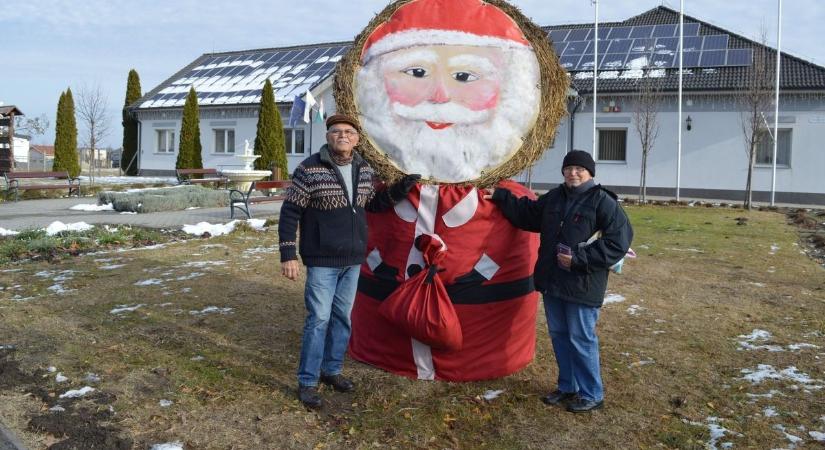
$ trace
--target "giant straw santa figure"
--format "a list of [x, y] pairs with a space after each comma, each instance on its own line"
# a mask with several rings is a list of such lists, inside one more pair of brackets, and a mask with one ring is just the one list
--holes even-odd
[[[483, 187], [499, 185], [520, 196], [534, 196], [524, 186], [505, 179], [523, 171], [539, 158], [551, 140], [563, 111], [568, 79], [550, 47], [545, 34], [513, 7], [501, 0], [400, 0], [386, 7], [358, 38], [336, 72], [335, 93], [339, 111], [358, 117], [366, 138], [360, 152], [388, 182], [412, 173], [423, 177], [406, 198], [389, 211], [369, 215], [368, 257], [362, 271], [352, 317], [351, 357], [408, 377], [462, 381], [496, 378], [525, 367], [533, 359], [538, 296], [531, 277], [538, 246], [538, 235], [515, 229], [483, 195]], [[444, 318], [433, 317], [433, 311], [443, 311]]]

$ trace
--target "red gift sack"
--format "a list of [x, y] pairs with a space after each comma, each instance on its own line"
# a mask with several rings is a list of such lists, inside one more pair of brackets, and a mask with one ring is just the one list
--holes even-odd
[[421, 251], [426, 267], [405, 281], [389, 296], [383, 301], [378, 310], [383, 317], [415, 339], [439, 350], [454, 351], [461, 350], [463, 343], [461, 326], [455, 309], [439, 275], [440, 270], [438, 264], [444, 259], [446, 252], [444, 244], [437, 237], [421, 234], [415, 241], [416, 247]]

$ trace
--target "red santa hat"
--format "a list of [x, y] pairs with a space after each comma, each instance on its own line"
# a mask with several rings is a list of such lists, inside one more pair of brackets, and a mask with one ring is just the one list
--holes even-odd
[[490, 46], [506, 48], [529, 48], [530, 44], [514, 20], [497, 7], [480, 0], [414, 0], [399, 8], [387, 21], [375, 28], [366, 41], [362, 50], [361, 61], [365, 63], [372, 58], [396, 50], [422, 45], [453, 45]]

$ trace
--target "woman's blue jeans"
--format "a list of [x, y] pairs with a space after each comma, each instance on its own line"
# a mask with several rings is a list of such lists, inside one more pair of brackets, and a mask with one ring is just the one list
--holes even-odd
[[305, 288], [305, 303], [307, 314], [303, 331], [302, 345], [298, 373], [299, 386], [316, 386], [321, 372], [325, 375], [341, 374], [344, 355], [348, 346], [351, 330], [350, 316], [356, 292], [360, 269], [360, 265], [341, 267], [307, 267], [307, 276]]
[[544, 304], [548, 327], [559, 371], [558, 380], [558, 390], [567, 393], [576, 393], [585, 400], [602, 401], [604, 395], [600, 370], [598, 338], [596, 334], [596, 324], [599, 316], [600, 308], [564, 301], [557, 298], [544, 296]]

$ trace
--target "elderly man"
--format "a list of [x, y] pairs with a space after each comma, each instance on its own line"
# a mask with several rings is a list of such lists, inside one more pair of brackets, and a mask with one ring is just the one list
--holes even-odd
[[[534, 274], [536, 289], [543, 293], [546, 318], [559, 371], [557, 389], [541, 399], [548, 405], [565, 404], [567, 411], [578, 413], [586, 412], [603, 407], [603, 386], [600, 374], [599, 349], [595, 327], [604, 298], [610, 267], [623, 258], [629, 248], [633, 235], [633, 230], [614, 193], [595, 183], [595, 162], [588, 152], [574, 150], [566, 155], [562, 163], [563, 184], [534, 200], [525, 197], [517, 199], [506, 189], [496, 189], [491, 197], [511, 223], [518, 228], [540, 233], [540, 248]], [[596, 232], [601, 232], [601, 238], [590, 240]]]
[[300, 224], [300, 254], [307, 269], [305, 289], [305, 305], [307, 309], [298, 374], [299, 397], [303, 404], [313, 409], [323, 404], [317, 390], [318, 380], [337, 391], [345, 392], [354, 389], [353, 383], [342, 375], [343, 357], [348, 345], [351, 329], [350, 315], [357, 285], [360, 267], [365, 258], [367, 229], [365, 209], [380, 210], [391, 207], [394, 202], [404, 198], [417, 179], [416, 175], [407, 176], [391, 187], [376, 194], [373, 187], [373, 170], [354, 150], [359, 141], [357, 121], [345, 115], [337, 114], [326, 119], [327, 143], [315, 154], [304, 160], [296, 169], [280, 214], [279, 232], [282, 272], [289, 279], [296, 280], [301, 272], [296, 253], [296, 232]]

